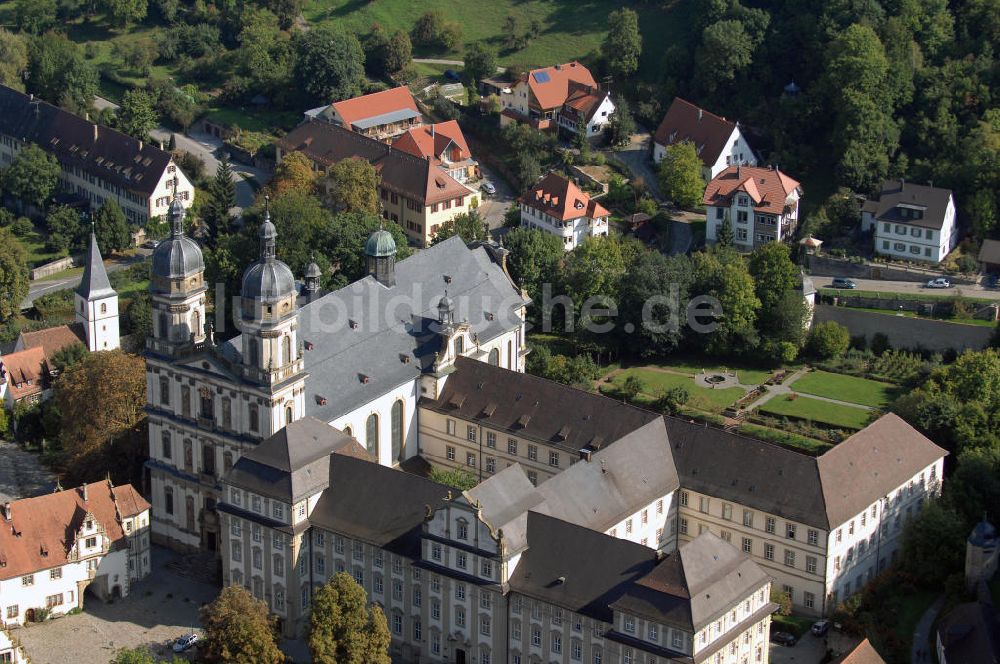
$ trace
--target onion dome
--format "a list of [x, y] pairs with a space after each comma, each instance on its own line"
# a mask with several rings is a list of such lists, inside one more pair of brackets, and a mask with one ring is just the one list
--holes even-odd
[[277, 231], [270, 219], [269, 209], [265, 206], [265, 215], [258, 234], [260, 239], [261, 257], [244, 272], [241, 293], [244, 298], [258, 299], [265, 303], [275, 303], [293, 294], [295, 290], [295, 280], [289, 267], [283, 262], [276, 259], [275, 250]]
[[365, 245], [365, 255], [371, 257], [394, 257], [396, 254], [396, 245], [391, 233], [383, 228], [381, 228], [370, 235]]
[[170, 237], [160, 242], [153, 253], [152, 262], [152, 276], [170, 280], [182, 279], [205, 270], [202, 252], [198, 244], [192, 239], [184, 235], [183, 222], [186, 213], [179, 199], [175, 194], [168, 211], [168, 220], [171, 226], [171, 233]]

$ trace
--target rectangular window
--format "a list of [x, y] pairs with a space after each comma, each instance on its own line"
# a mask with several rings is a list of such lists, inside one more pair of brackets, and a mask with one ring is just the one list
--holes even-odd
[[13, 619], [19, 617], [19, 609], [18, 605], [14, 604], [7, 607], [6, 615], [7, 619]]
[[467, 452], [466, 457], [466, 465], [469, 467], [476, 467], [476, 454], [469, 452]]
[[813, 556], [807, 556], [806, 561], [806, 572], [815, 574], [817, 570], [817, 558]]
[[496, 470], [496, 459], [493, 457], [486, 457], [486, 471], [493, 474]]
[[514, 455], [516, 456], [518, 452], [518, 444], [516, 440], [512, 438], [508, 438], [507, 444], [507, 448], [508, 454]]
[[552, 467], [559, 467], [559, 456], [558, 452], [550, 451], [549, 456], [549, 465]]
[[807, 533], [807, 540], [809, 544], [814, 546], [818, 544], [818, 531], [814, 529], [809, 529]]
[[752, 539], [748, 538], [742, 538], [742, 550], [747, 553], [752, 553]]
[[703, 513], [708, 513], [710, 509], [710, 498], [703, 496], [699, 498], [699, 511]]
[[34, 586], [34, 574], [29, 574], [21, 577], [22, 586]]
[[50, 570], [50, 580], [62, 579], [62, 568], [55, 568]]
[[743, 525], [747, 527], [753, 527], [753, 512], [749, 510], [743, 510]]
[[689, 495], [687, 491], [680, 491], [680, 506], [688, 506], [689, 502]]
[[723, 519], [728, 520], [732, 520], [732, 505], [724, 503], [722, 513]]
[[681, 534], [688, 534], [688, 523], [687, 519], [681, 518], [680, 521], [679, 530]]
[[477, 428], [472, 425], [467, 425], [467, 439], [471, 442], [476, 442], [477, 438]]
[[775, 524], [775, 518], [768, 516], [766, 519], [766, 527], [765, 529], [767, 533], [774, 534], [776, 525]]
[[814, 608], [815, 604], [815, 595], [810, 592], [803, 592], [803, 604], [808, 608]]
[[455, 421], [451, 419], [446, 419], [446, 426], [447, 434], [453, 436], [455, 435]]
[[455, 446], [446, 446], [446, 456], [449, 461], [455, 461], [456, 455]]
[[487, 447], [492, 448], [496, 448], [497, 436], [495, 432], [488, 431], [486, 435], [486, 439]]
[[785, 549], [784, 554], [784, 562], [785, 566], [791, 567], [795, 567], [795, 551], [787, 549]]
[[765, 559], [773, 561], [774, 559], [774, 545], [766, 542], [764, 552]]
[[537, 446], [529, 444], [528, 447], [528, 459], [530, 460], [537, 461]]
[[789, 523], [786, 526], [786, 539], [795, 539], [796, 535], [796, 525]]

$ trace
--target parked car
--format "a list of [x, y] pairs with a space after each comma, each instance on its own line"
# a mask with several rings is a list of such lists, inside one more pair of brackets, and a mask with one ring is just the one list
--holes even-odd
[[142, 247], [150, 249], [154, 249], [158, 246], [159, 242], [158, 240], [150, 239], [143, 243]]
[[493, 195], [496, 193], [496, 189], [494, 185], [488, 181], [482, 183], [480, 187], [482, 191], [488, 195]]
[[449, 69], [444, 72], [444, 77], [449, 80], [457, 82], [460, 81], [460, 77], [458, 73], [453, 70]]
[[191, 633], [177, 639], [174, 643], [172, 648], [174, 652], [178, 653], [183, 652], [191, 648], [198, 642], [199, 638], [196, 633]]
[[794, 646], [797, 641], [797, 637], [790, 633], [778, 631], [771, 633], [770, 638], [771, 642], [781, 645], [788, 646]]
[[832, 283], [832, 288], [849, 289], [857, 289], [857, 284], [850, 279], [846, 278], [841, 278], [833, 278]]
[[951, 288], [951, 283], [949, 279], [942, 277], [930, 280], [926, 284], [926, 288], [939, 289]]
[[830, 628], [831, 624], [829, 620], [824, 619], [816, 622], [811, 626], [811, 630], [812, 634], [818, 637], [821, 637], [826, 635]]

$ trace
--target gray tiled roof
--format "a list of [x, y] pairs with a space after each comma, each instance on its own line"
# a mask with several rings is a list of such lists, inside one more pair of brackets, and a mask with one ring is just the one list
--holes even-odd
[[[888, 180], [883, 183], [877, 202], [877, 207], [874, 213], [877, 220], [941, 230], [943, 225], [947, 206], [952, 194], [951, 190], [912, 183], [899, 180]], [[921, 219], [914, 219], [901, 216], [897, 208], [899, 204], [918, 205], [926, 208]]]
[[463, 494], [473, 503], [481, 505], [483, 520], [494, 528], [502, 530], [508, 551], [516, 553], [527, 546], [527, 512], [538, 506], [544, 499], [530, 481], [519, 463], [515, 463], [483, 481]]
[[[487, 341], [512, 328], [514, 318], [510, 312], [524, 302], [503, 269], [492, 261], [484, 248], [470, 249], [456, 236], [395, 264], [396, 285], [388, 289], [370, 276], [306, 304], [298, 312], [299, 326], [298, 337], [305, 344], [306, 386], [306, 414], [328, 422], [416, 378], [431, 361], [439, 347], [438, 337], [428, 330], [428, 320], [437, 318], [437, 303], [446, 291], [455, 302], [458, 318], [467, 318], [472, 329], [481, 341]], [[224, 353], [233, 358], [239, 357], [240, 340], [238, 336], [225, 344]]]
[[111, 286], [98, 246], [95, 234], [91, 232], [84, 272], [80, 283], [75, 292], [88, 301], [113, 295], [116, 293]]

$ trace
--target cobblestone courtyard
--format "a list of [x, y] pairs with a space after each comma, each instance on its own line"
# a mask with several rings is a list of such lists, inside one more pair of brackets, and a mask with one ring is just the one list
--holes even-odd
[[163, 658], [169, 659], [172, 640], [199, 627], [199, 610], [203, 603], [210, 602], [216, 597], [218, 590], [215, 586], [176, 572], [169, 564], [177, 560], [176, 554], [154, 546], [152, 550], [153, 567], [150, 575], [134, 587], [128, 598], [109, 604], [87, 595], [83, 613], [58, 618], [45, 623], [15, 630], [13, 634], [21, 640], [33, 664], [107, 664], [117, 649], [145, 645]]

